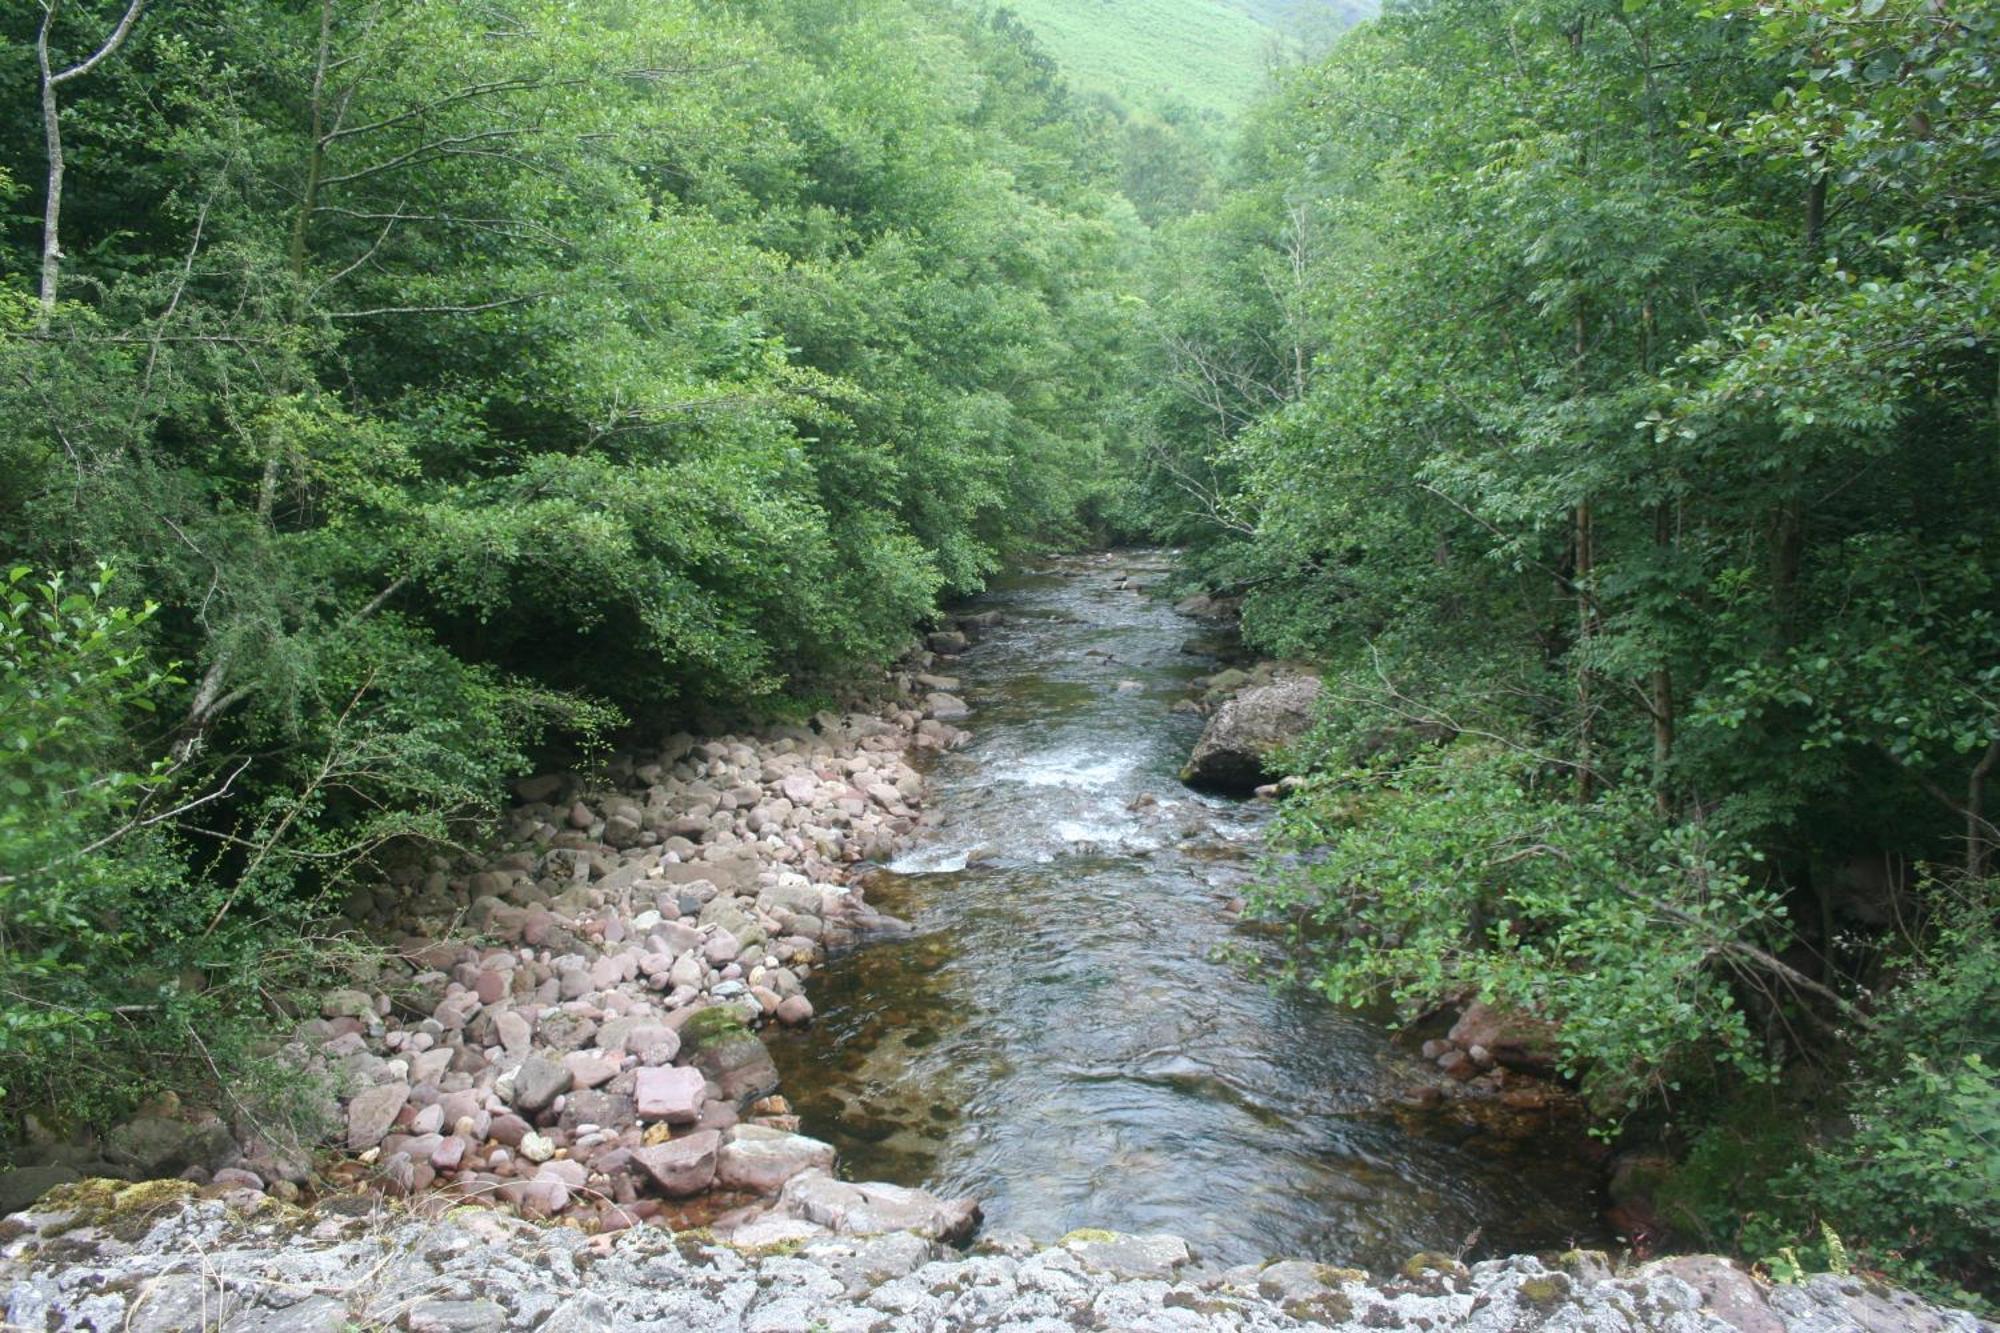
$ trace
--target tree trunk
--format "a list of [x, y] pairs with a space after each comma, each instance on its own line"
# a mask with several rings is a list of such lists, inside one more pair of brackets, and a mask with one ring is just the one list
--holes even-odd
[[[1596, 795], [1595, 754], [1595, 706], [1591, 668], [1586, 660], [1599, 626], [1592, 585], [1595, 559], [1595, 516], [1588, 496], [1578, 502], [1573, 511], [1574, 595], [1578, 618], [1578, 651], [1581, 656], [1576, 668], [1578, 719], [1578, 802], [1587, 804]], [[1580, 299], [1573, 317], [1576, 394], [1584, 393], [1584, 363], [1588, 348], [1586, 312]]]
[[63, 152], [57, 87], [83, 75], [113, 54], [125, 41], [144, 6], [146, 0], [133, 0], [110, 35], [88, 59], [60, 71], [54, 69], [49, 46], [52, 28], [61, 7], [61, 0], [43, 0], [44, 17], [37, 31], [36, 53], [47, 163], [37, 326], [43, 332], [49, 327], [57, 301], [61, 268], [60, 219], [66, 166]]
[[293, 277], [303, 279], [307, 257], [307, 230], [311, 216], [316, 208], [320, 184], [325, 168], [326, 136], [324, 95], [326, 76], [330, 59], [333, 0], [322, 0], [318, 41], [310, 98], [311, 134], [306, 178], [291, 231], [289, 257]]
[[2000, 738], [1995, 738], [1968, 777], [1966, 805], [1966, 870], [1969, 877], [1977, 879], [1985, 875], [1989, 843], [1989, 825], [1984, 816], [1983, 798], [1985, 782], [2000, 762]]
[[40, 99], [44, 128], [47, 170], [40, 276], [38, 328], [46, 332], [56, 306], [61, 262], [59, 228], [65, 167], [56, 91], [57, 83], [50, 63], [49, 32], [60, 6], [60, 0], [49, 0], [37, 38], [37, 58], [40, 77]]

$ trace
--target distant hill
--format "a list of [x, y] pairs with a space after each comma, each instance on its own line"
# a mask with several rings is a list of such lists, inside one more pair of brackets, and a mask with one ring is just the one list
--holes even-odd
[[1241, 110], [1259, 91], [1272, 64], [1329, 41], [1332, 35], [1375, 12], [1378, 0], [1008, 0], [995, 8], [1010, 9], [1038, 35], [1079, 89], [1110, 92], [1136, 108], [1152, 108], [1178, 101], [1197, 109], [1229, 115]]

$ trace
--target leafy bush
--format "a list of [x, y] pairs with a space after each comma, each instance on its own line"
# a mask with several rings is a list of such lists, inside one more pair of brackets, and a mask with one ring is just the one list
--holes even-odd
[[1983, 1296], [1991, 1309], [2000, 1298], [2000, 1106], [2000, 1032], [1992, 1018], [2000, 1006], [2000, 945], [1990, 927], [2000, 903], [2000, 881], [1987, 880], [1932, 887], [1938, 914], [1929, 932], [1906, 949], [1893, 970], [1901, 974], [1885, 999], [1874, 1026], [1858, 1043], [1847, 1107], [1852, 1133], [1818, 1147], [1788, 1177], [1818, 1222], [1832, 1226], [1866, 1262], [1934, 1288], [1962, 1287]]
[[2000, 998], [2000, 953], [1987, 924], [2000, 900], [2000, 883], [1961, 880], [1928, 886], [1933, 918], [1886, 966], [1891, 982], [1846, 1057], [1833, 1068], [1796, 1070], [1785, 1087], [1737, 1090], [1716, 1106], [1657, 1200], [1667, 1224], [1694, 1244], [1732, 1249], [1769, 1264], [1773, 1272], [1828, 1270], [1839, 1257], [1944, 1300], [1987, 1310], [2000, 1309], [2000, 1229], [1991, 1202], [2000, 1195], [2000, 1039], [1990, 1017]]
[[1608, 1112], [1677, 1086], [1683, 1070], [1718, 1060], [1750, 1076], [1766, 1074], [1765, 1057], [1731, 984], [1758, 964], [1757, 940], [1781, 919], [1780, 905], [1697, 827], [1665, 825], [1641, 799], [1620, 791], [1584, 806], [1529, 757], [1463, 741], [1426, 750], [1401, 765], [1358, 768], [1318, 779], [1283, 809], [1279, 844], [1302, 853], [1304, 861], [1253, 895], [1258, 910], [1294, 921], [1304, 956], [1303, 980], [1337, 1002], [1360, 1006], [1386, 997], [1411, 1014], [1469, 992], [1559, 1023], [1564, 1064]]

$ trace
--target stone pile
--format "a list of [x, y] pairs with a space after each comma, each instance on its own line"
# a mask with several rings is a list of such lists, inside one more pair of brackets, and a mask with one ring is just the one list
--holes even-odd
[[[555, 772], [520, 781], [498, 843], [484, 853], [402, 869], [352, 894], [349, 917], [396, 948], [395, 974], [327, 992], [279, 1055], [325, 1096], [320, 1116], [350, 1159], [333, 1180], [409, 1196], [436, 1189], [534, 1217], [565, 1217], [593, 1229], [615, 1230], [666, 1214], [706, 1191], [720, 1196], [709, 1212], [779, 1194], [794, 1175], [831, 1168], [832, 1148], [798, 1134], [757, 1026], [807, 1024], [814, 1014], [805, 984], [828, 945], [902, 925], [872, 911], [848, 873], [857, 862], [886, 858], [919, 821], [924, 783], [913, 762], [970, 739], [954, 722], [969, 713], [936, 655], [960, 650], [991, 623], [978, 618], [936, 635], [888, 683], [886, 705], [746, 734], [670, 737], [652, 752], [619, 754], [594, 776]], [[0, 1198], [17, 1207], [50, 1186], [96, 1173], [143, 1178], [180, 1174], [221, 1194], [252, 1189], [295, 1200], [313, 1173], [312, 1143], [280, 1144], [253, 1125], [164, 1105], [90, 1144], [25, 1144], [40, 1160], [27, 1170], [0, 1174]]]
[[[392, 1194], [438, 1189], [501, 1202], [528, 1216], [568, 1216], [603, 1230], [626, 1228], [707, 1190], [774, 1195], [796, 1174], [831, 1167], [831, 1148], [798, 1135], [756, 1024], [804, 1024], [814, 1013], [804, 985], [827, 943], [888, 926], [845, 879], [851, 863], [885, 856], [916, 824], [924, 790], [914, 754], [961, 744], [966, 735], [946, 720], [966, 712], [958, 698], [936, 688], [922, 701], [871, 714], [819, 714], [810, 725], [704, 739], [679, 734], [651, 754], [618, 756], [598, 784], [559, 773], [523, 780], [506, 830], [511, 848], [455, 873], [406, 874], [362, 907], [403, 932], [402, 953], [416, 971], [398, 988], [334, 990], [291, 1048], [300, 1066], [333, 1072], [346, 1087], [342, 1143]], [[251, 1147], [246, 1167], [265, 1178], [300, 1175], [299, 1167]]]

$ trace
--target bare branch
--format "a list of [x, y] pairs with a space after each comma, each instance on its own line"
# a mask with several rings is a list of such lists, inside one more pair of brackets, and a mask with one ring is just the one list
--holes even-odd
[[[146, 0], [133, 0], [116, 27], [100, 48], [86, 60], [51, 76], [51, 83], [60, 84], [88, 73], [104, 60], [116, 52], [126, 39], [144, 7]], [[59, 6], [60, 0], [50, 0], [45, 9], [44, 35]]]
[[381, 307], [364, 310], [325, 312], [324, 318], [347, 320], [392, 315], [437, 314], [458, 314], [473, 313], [547, 299], [553, 293], [536, 293], [478, 304], [396, 307]]

